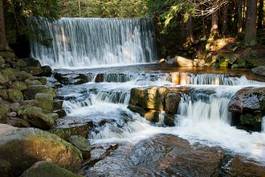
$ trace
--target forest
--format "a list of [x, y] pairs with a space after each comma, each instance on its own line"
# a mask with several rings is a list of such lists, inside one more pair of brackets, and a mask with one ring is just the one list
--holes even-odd
[[[62, 17], [109, 17], [122, 18], [143, 17], [147, 16], [154, 19], [156, 30], [156, 34], [159, 52], [161, 57], [165, 57], [176, 54], [180, 52], [194, 58], [198, 53], [198, 51], [203, 51], [208, 50], [212, 40], [219, 39], [223, 39], [227, 42], [234, 40], [242, 46], [249, 46], [262, 45], [264, 42], [264, 3], [262, 0], [258, 1], [248, 0], [207, 0], [203, 1], [181, 0], [130, 0], [126, 1], [118, 0], [81, 0], [75, 1], [71, 0], [67, 1], [59, 0], [37, 1], [13, 0], [3, 0], [1, 7], [1, 14], [3, 14], [1, 22], [1, 48], [6, 45], [4, 35], [6, 26], [6, 37], [11, 46], [27, 39], [32, 36], [28, 28], [27, 22], [27, 18], [31, 16], [43, 16], [48, 18], [55, 19]], [[6, 23], [4, 26], [4, 18]]]
[[265, 177], [265, 7], [264, 0], [0, 0], [0, 177], [175, 177]]

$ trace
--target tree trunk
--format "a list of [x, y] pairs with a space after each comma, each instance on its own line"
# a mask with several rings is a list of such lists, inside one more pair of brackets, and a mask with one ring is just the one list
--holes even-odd
[[4, 13], [3, 0], [0, 0], [0, 51], [3, 50], [7, 50], [9, 49], [8, 44], [6, 39], [5, 24], [4, 17]]
[[247, 17], [246, 21], [245, 36], [245, 45], [251, 46], [256, 45], [256, 36], [257, 30], [256, 26], [257, 12], [257, 0], [247, 0]]
[[227, 29], [228, 17], [227, 19], [228, 15], [228, 9], [227, 5], [223, 7], [223, 23], [222, 30], [222, 34], [225, 35], [227, 34]]
[[212, 16], [212, 24], [211, 31], [211, 35], [215, 37], [216, 36], [219, 34], [218, 25], [218, 11], [217, 11], [213, 13]]
[[188, 41], [192, 43], [194, 42], [193, 32], [192, 27], [193, 26], [192, 23], [192, 17], [189, 17], [189, 19], [187, 25], [188, 37]]
[[260, 30], [264, 27], [263, 26], [264, 10], [263, 12], [264, 1], [263, 0], [259, 0], [258, 15], [258, 28], [257, 26], [258, 30]]
[[238, 16], [237, 27], [238, 31], [236, 32], [241, 33], [242, 31], [242, 27], [243, 17], [244, 19], [243, 15], [242, 10], [243, 12], [242, 8], [243, 10], [243, 4], [242, 0], [238, 0], [237, 2], [237, 6]]

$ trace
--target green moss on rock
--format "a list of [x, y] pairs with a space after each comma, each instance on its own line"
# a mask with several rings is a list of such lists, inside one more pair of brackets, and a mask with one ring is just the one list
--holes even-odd
[[19, 102], [23, 100], [23, 95], [21, 91], [17, 89], [8, 89], [7, 91], [8, 95], [8, 99], [13, 102]]

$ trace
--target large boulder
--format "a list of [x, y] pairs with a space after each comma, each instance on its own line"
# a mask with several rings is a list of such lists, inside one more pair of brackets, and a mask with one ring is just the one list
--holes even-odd
[[159, 122], [160, 116], [162, 112], [166, 113], [164, 121], [165, 124], [170, 126], [174, 125], [174, 120], [167, 120], [168, 118], [170, 119], [174, 118], [174, 114], [177, 112], [179, 103], [181, 99], [180, 93], [187, 93], [188, 89], [185, 87], [174, 88], [168, 87], [157, 87], [143, 88], [139, 87], [141, 88], [135, 88], [131, 89], [131, 95], [129, 104], [128, 108], [133, 111], [138, 113], [142, 116], [146, 118], [148, 120], [152, 122]]
[[244, 88], [238, 91], [231, 99], [228, 106], [229, 106], [229, 111], [232, 112], [233, 116], [233, 121], [232, 119], [233, 124], [239, 127], [247, 130], [256, 131], [261, 131], [261, 127], [262, 117], [264, 116], [265, 112], [265, 88], [263, 87], [259, 88], [255, 88], [247, 87], [249, 88]]
[[72, 145], [55, 135], [38, 129], [30, 128], [17, 128], [3, 124], [0, 124], [0, 160], [6, 161], [6, 163], [10, 163], [10, 171], [11, 177], [21, 175], [23, 171], [24, 171], [33, 165], [35, 162], [44, 160], [46, 161], [50, 161], [64, 168], [74, 171], [78, 170], [80, 168], [82, 159], [82, 155], [80, 151]]
[[140, 142], [135, 145], [122, 145], [118, 147], [118, 149], [113, 152], [107, 157], [97, 163], [87, 171], [87, 176], [117, 176], [115, 177], [124, 176], [170, 176], [193, 177], [219, 177], [219, 168], [222, 162], [224, 155], [222, 151], [216, 148], [200, 147], [192, 147], [187, 141], [172, 135], [158, 135], [154, 137]]
[[48, 129], [52, 128], [52, 127], [55, 123], [55, 119], [53, 116], [53, 114], [47, 114], [42, 112], [44, 111], [40, 108], [35, 106], [24, 106], [26, 107], [21, 107], [21, 108], [18, 112], [18, 114], [26, 120], [34, 127], [36, 127], [42, 129]]
[[70, 171], [66, 170], [67, 169], [62, 168], [59, 166], [50, 162], [45, 161], [41, 161], [36, 163], [35, 164], [23, 173], [20, 177], [82, 177], [80, 176], [75, 174]]
[[33, 85], [27, 88], [27, 89], [23, 91], [25, 99], [34, 99], [35, 95], [38, 93], [44, 93], [52, 95], [54, 98], [56, 95], [55, 90], [52, 88], [48, 86], [42, 85]]

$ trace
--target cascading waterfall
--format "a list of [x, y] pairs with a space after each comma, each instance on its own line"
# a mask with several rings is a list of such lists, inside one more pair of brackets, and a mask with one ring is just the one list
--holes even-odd
[[[152, 20], [148, 18], [134, 19], [97, 18], [64, 18], [52, 22], [43, 18], [33, 18], [33, 30], [36, 34], [40, 33], [39, 30], [44, 31], [44, 35], [40, 36], [40, 40], [35, 40], [31, 41], [31, 53], [32, 57], [39, 59], [42, 65], [49, 65], [56, 68], [61, 67], [80, 67], [85, 68], [106, 66], [115, 65], [124, 65], [144, 63], [149, 63], [156, 60], [156, 53], [154, 35], [154, 30]], [[49, 46], [37, 41], [48, 41]]]
[[[263, 128], [263, 132], [256, 132], [250, 133], [231, 126], [230, 114], [228, 110], [228, 104], [232, 96], [240, 89], [246, 87], [257, 87], [264, 86], [264, 83], [248, 80], [245, 76], [239, 77], [232, 77], [228, 75], [216, 74], [203, 74], [181, 73], [177, 74], [181, 76], [179, 85], [174, 82], [174, 74], [170, 73], [151, 72], [147, 73], [125, 71], [120, 73], [103, 73], [102, 78], [102, 82], [97, 83], [93, 80], [85, 84], [77, 86], [63, 87], [62, 90], [68, 90], [71, 92], [63, 91], [59, 92], [71, 97], [76, 96], [73, 100], [67, 100], [64, 105], [68, 115], [62, 122], [70, 121], [70, 123], [92, 121], [97, 125], [90, 133], [89, 138], [92, 144], [96, 143], [129, 142], [134, 143], [154, 135], [162, 133], [171, 134], [187, 139], [192, 143], [198, 142], [212, 146], [219, 146], [248, 157], [260, 161], [265, 162], [265, 132]], [[184, 86], [191, 87], [191, 91], [187, 94], [182, 94], [177, 114], [175, 116], [176, 127], [167, 127], [163, 126], [163, 121], [153, 125], [138, 114], [131, 111], [127, 108], [130, 96], [130, 91], [132, 88], [145, 86], [168, 86], [173, 87]], [[263, 118], [263, 127], [265, 124], [265, 118]], [[163, 112], [160, 116], [163, 117]]]

